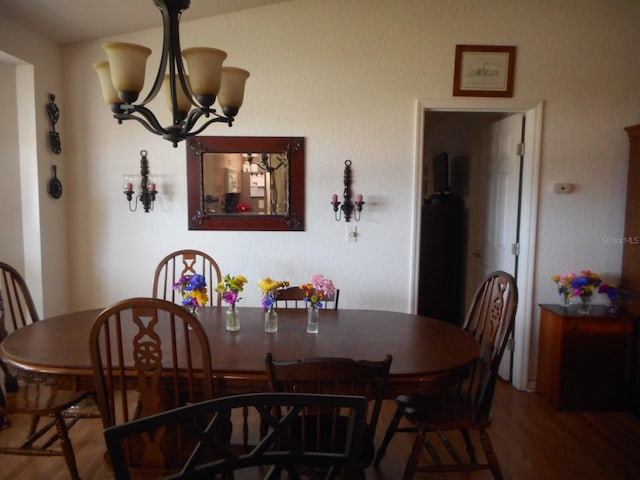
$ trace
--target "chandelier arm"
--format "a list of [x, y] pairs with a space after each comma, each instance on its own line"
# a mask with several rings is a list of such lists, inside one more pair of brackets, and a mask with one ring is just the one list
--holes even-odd
[[189, 133], [187, 128], [185, 130], [186, 136], [193, 136], [197, 135], [203, 131], [206, 127], [213, 123], [227, 123], [231, 127], [233, 122], [232, 118], [225, 117], [214, 113], [215, 118], [212, 118], [203, 123], [198, 129], [193, 131]]
[[140, 116], [135, 115], [132, 113], [126, 113], [114, 114], [114, 117], [120, 121], [127, 120], [135, 120], [142, 124], [146, 129], [155, 134], [162, 135], [169, 133], [167, 129], [163, 128], [154, 115], [148, 108], [138, 105], [134, 105], [133, 108], [127, 110], [127, 112], [133, 111], [138, 113]]

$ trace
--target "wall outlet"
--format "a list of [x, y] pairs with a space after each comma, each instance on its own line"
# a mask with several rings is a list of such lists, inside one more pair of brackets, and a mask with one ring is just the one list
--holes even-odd
[[358, 233], [357, 232], [357, 226], [349, 224], [347, 224], [346, 229], [346, 242], [357, 242]]

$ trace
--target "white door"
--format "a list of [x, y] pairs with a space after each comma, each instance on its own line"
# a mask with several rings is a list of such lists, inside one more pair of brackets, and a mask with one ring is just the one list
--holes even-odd
[[[468, 264], [470, 269], [468, 278], [473, 282], [468, 295], [473, 295], [475, 289], [482, 279], [492, 271], [501, 270], [517, 277], [517, 254], [520, 202], [522, 148], [524, 131], [523, 124], [525, 115], [515, 114], [485, 127], [477, 138], [478, 145], [474, 147], [473, 177], [481, 180], [473, 183], [469, 212], [470, 218], [470, 231]], [[507, 380], [511, 377], [512, 349], [506, 352], [499, 374]]]

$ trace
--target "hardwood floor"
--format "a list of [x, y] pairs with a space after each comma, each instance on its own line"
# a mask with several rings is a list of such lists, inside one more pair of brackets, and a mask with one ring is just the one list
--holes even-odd
[[[518, 391], [502, 381], [498, 386], [494, 403], [494, 420], [489, 432], [506, 479], [521, 480], [535, 479], [602, 480], [623, 480], [640, 478], [640, 418], [630, 414], [615, 412], [592, 413], [578, 412], [555, 412], [536, 394]], [[103, 460], [104, 446], [99, 418], [79, 421], [71, 432], [80, 474], [83, 479], [113, 479]], [[62, 457], [29, 457], [0, 455], [0, 479], [31, 480], [37, 479], [66, 480], [69, 476]], [[367, 472], [367, 480], [395, 480], [401, 478], [412, 435], [399, 434], [394, 437], [379, 470], [370, 467]], [[19, 441], [18, 435], [26, 426], [27, 419], [17, 415], [12, 417], [13, 427], [0, 432], [0, 443], [4, 445]], [[427, 477], [436, 480], [461, 479], [483, 480], [492, 478], [489, 472], [478, 472], [471, 474], [432, 475]], [[394, 402], [386, 402], [380, 421], [378, 436], [382, 435], [394, 410]]]

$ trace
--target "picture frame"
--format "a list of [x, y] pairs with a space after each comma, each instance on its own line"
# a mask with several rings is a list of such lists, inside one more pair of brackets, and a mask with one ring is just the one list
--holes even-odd
[[453, 96], [507, 97], [513, 97], [516, 56], [516, 46], [463, 45], [456, 45]]

